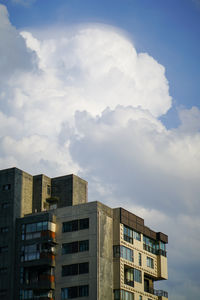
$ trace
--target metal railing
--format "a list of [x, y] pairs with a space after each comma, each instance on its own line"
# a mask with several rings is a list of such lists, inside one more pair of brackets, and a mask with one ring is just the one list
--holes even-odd
[[168, 292], [162, 290], [158, 290], [151, 288], [145, 288], [144, 291], [157, 296], [164, 297], [168, 298]]

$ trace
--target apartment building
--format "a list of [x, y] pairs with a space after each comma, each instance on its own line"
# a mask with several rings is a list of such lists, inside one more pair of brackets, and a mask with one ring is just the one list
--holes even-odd
[[69, 299], [96, 300], [166, 300], [168, 296], [167, 292], [154, 289], [154, 282], [167, 279], [167, 264], [166, 245], [168, 241], [167, 235], [152, 230], [145, 226], [143, 219], [122, 208], [111, 208], [97, 201], [88, 203], [87, 196], [87, 182], [74, 175], [69, 175], [53, 178], [42, 175], [32, 176], [16, 168], [12, 168], [0, 171], [0, 299], [18, 299], [62, 300]]

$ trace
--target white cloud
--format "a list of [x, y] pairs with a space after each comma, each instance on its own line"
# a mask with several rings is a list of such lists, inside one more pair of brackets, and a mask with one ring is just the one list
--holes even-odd
[[[6, 8], [0, 4], [0, 67], [0, 168], [16, 166], [32, 173], [45, 173], [51, 177], [74, 172], [89, 180], [90, 200], [99, 200], [111, 206], [123, 206], [144, 217], [147, 224], [157, 230], [161, 230], [169, 234], [169, 267], [173, 280], [182, 276], [185, 283], [188, 273], [192, 279], [195, 273], [186, 262], [188, 254], [192, 252], [190, 264], [199, 258], [197, 237], [199, 233], [198, 213], [200, 208], [199, 202], [200, 146], [199, 118], [200, 114], [198, 108], [180, 109], [179, 114], [181, 123], [178, 129], [167, 130], [158, 118], [167, 112], [172, 105], [164, 67], [146, 53], [137, 53], [132, 42], [121, 32], [111, 27], [96, 24], [62, 29], [58, 28], [34, 32], [19, 32], [10, 24]], [[190, 293], [190, 299], [195, 299], [197, 283], [192, 284], [183, 283], [181, 288]], [[181, 296], [182, 290], [172, 287], [172, 279], [167, 286], [176, 299], [185, 299]]]

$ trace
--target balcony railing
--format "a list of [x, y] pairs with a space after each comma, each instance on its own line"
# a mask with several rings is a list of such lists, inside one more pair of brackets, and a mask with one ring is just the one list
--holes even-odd
[[157, 255], [161, 255], [167, 257], [167, 252], [161, 249], [156, 249], [148, 245], [144, 244], [143, 245], [143, 249], [149, 252]]
[[151, 288], [145, 288], [144, 291], [151, 294], [162, 297], [164, 297], [168, 298], [168, 292], [162, 290], [158, 290]]

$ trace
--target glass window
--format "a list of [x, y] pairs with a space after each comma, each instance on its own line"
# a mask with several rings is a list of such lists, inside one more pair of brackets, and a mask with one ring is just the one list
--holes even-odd
[[142, 266], [142, 254], [141, 253], [137, 254], [139, 255], [138, 258], [139, 266]]
[[133, 238], [139, 241], [141, 241], [141, 234], [135, 231], [133, 231]]
[[0, 247], [0, 254], [3, 253], [8, 252], [8, 246], [2, 246], [4, 247]]
[[130, 249], [124, 246], [113, 246], [113, 254], [115, 258], [117, 258], [121, 257], [127, 260], [132, 261], [133, 261], [133, 250]]
[[120, 290], [114, 290], [114, 300], [120, 300]]
[[134, 287], [134, 269], [127, 266], [124, 266], [124, 283], [130, 286]]
[[73, 243], [68, 243], [62, 244], [62, 254], [67, 254], [74, 253], [78, 252], [78, 242], [71, 242]]
[[79, 251], [81, 252], [90, 250], [89, 249], [89, 240], [84, 240], [86, 241], [80, 241], [79, 244]]
[[147, 267], [154, 268], [154, 260], [152, 258], [148, 257], [147, 258]]
[[128, 227], [124, 225], [124, 240], [128, 242], [133, 244], [133, 231]]
[[142, 283], [142, 274], [140, 270], [134, 269], [134, 281], [141, 283]]
[[83, 285], [85, 286], [79, 286], [63, 288], [61, 290], [61, 298], [62, 300], [75, 298], [78, 297], [84, 297], [89, 296], [89, 286], [87, 285]]
[[3, 233], [7, 233], [8, 231], [8, 227], [2, 227], [1, 229], [0, 227], [0, 232]]
[[134, 294], [124, 290], [121, 290], [121, 300], [134, 300]]
[[8, 274], [7, 273], [8, 269], [6, 268], [0, 268], [0, 275]]
[[89, 296], [89, 286], [87, 285], [83, 285], [85, 286], [79, 286], [79, 297], [84, 297]]
[[74, 220], [72, 221], [64, 222], [63, 224], [63, 228], [62, 232], [68, 232], [77, 231], [78, 229], [78, 220]]
[[10, 207], [10, 203], [6, 203], [8, 202], [2, 204], [2, 209], [5, 209]]
[[157, 250], [157, 243], [156, 241], [145, 236], [143, 236], [143, 249], [154, 254], [157, 254], [156, 248]]
[[3, 185], [3, 191], [6, 191], [11, 189], [11, 184], [7, 184]]
[[78, 264], [71, 264], [73, 265], [68, 265], [62, 266], [62, 276], [69, 276], [78, 275]]
[[51, 193], [51, 189], [50, 185], [47, 185], [47, 194], [50, 195]]
[[84, 218], [86, 219], [80, 219], [79, 222], [79, 229], [81, 230], [89, 228], [89, 218]]
[[89, 263], [87, 262], [83, 263], [80, 263], [79, 266], [79, 274], [84, 274], [89, 273]]

